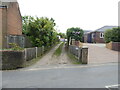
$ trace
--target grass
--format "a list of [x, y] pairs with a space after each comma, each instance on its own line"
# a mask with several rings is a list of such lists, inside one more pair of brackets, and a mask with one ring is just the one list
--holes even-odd
[[57, 48], [53, 54], [53, 56], [57, 56], [57, 57], [61, 55], [62, 51], [62, 48], [64, 43], [61, 43], [59, 47]]
[[78, 61], [77, 57], [76, 57], [72, 54], [67, 51], [67, 54], [73, 64], [82, 64], [82, 63]]
[[60, 43], [58, 41], [56, 44], [49, 48], [48, 49], [46, 52], [45, 51], [43, 55], [33, 59], [29, 61], [26, 62], [28, 63], [25, 63], [23, 67], [28, 67], [35, 64], [39, 61], [40, 61], [40, 59], [48, 53], [49, 53], [50, 50], [58, 44]]

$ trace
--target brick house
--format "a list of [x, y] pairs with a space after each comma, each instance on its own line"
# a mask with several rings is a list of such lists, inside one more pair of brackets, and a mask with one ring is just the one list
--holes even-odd
[[104, 26], [94, 31], [92, 31], [84, 32], [84, 43], [105, 43], [104, 38], [104, 32], [109, 29], [116, 28], [118, 26]]
[[22, 19], [18, 3], [16, 2], [4, 2], [4, 0], [1, 2], [0, 3], [1, 3], [0, 8], [0, 42], [1, 42], [0, 44], [0, 48], [9, 48], [9, 43], [16, 43], [20, 46], [22, 47], [24, 46], [23, 42], [24, 44], [24, 37], [22, 35]]
[[94, 43], [105, 43], [104, 38], [104, 32], [109, 29], [116, 28], [118, 26], [104, 26], [92, 32], [91, 33], [91, 38], [92, 38], [91, 42]]
[[84, 43], [91, 43], [91, 30], [84, 30], [84, 35], [83, 39]]

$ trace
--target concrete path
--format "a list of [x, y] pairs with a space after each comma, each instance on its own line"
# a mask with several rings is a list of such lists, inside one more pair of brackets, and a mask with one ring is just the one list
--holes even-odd
[[28, 67], [22, 69], [24, 69], [31, 70], [32, 68], [32, 70], [38, 68], [49, 68], [53, 67], [51, 68], [58, 67], [62, 67], [66, 65], [72, 65], [72, 63], [70, 59], [67, 55], [66, 51], [65, 50], [65, 43], [62, 48], [62, 52], [60, 56], [56, 57], [57, 56], [53, 56], [53, 54], [58, 47], [59, 47], [61, 43], [59, 44], [54, 47], [45, 55], [36, 63], [35, 64]]
[[106, 48], [105, 45], [106, 44], [87, 44], [89, 43], [85, 44], [84, 45], [88, 46], [89, 50], [88, 48], [88, 63], [91, 64], [107, 63], [111, 63], [118, 62], [118, 52], [116, 51], [111, 50]]

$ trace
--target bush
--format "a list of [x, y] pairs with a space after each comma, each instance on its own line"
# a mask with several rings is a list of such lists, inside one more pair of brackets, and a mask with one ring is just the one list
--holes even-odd
[[111, 29], [105, 31], [104, 36], [105, 42], [108, 43], [112, 41], [115, 42], [120, 42], [120, 27]]
[[10, 45], [12, 50], [23, 50], [25, 48], [22, 48], [15, 43], [9, 43], [9, 45]]
[[23, 24], [23, 32], [31, 41], [33, 47], [41, 47], [43, 46], [48, 47], [54, 45], [58, 40], [57, 35], [57, 31], [55, 29], [55, 24], [56, 26], [54, 19], [52, 18], [48, 19], [50, 18], [44, 17], [40, 17], [42, 18], [36, 17], [37, 18], [30, 16], [24, 16], [23, 18], [22, 16]]
[[83, 38], [82, 40], [84, 32], [84, 31], [78, 27], [74, 28], [73, 26], [72, 28], [68, 28], [66, 33], [67, 35], [68, 45], [71, 37], [71, 39], [76, 39], [74, 40], [78, 41], [82, 42]]

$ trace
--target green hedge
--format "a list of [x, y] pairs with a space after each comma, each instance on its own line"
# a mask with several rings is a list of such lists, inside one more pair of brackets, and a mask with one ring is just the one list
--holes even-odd
[[109, 29], [105, 31], [104, 36], [105, 42], [108, 43], [112, 41], [115, 42], [120, 42], [120, 27], [117, 28]]

